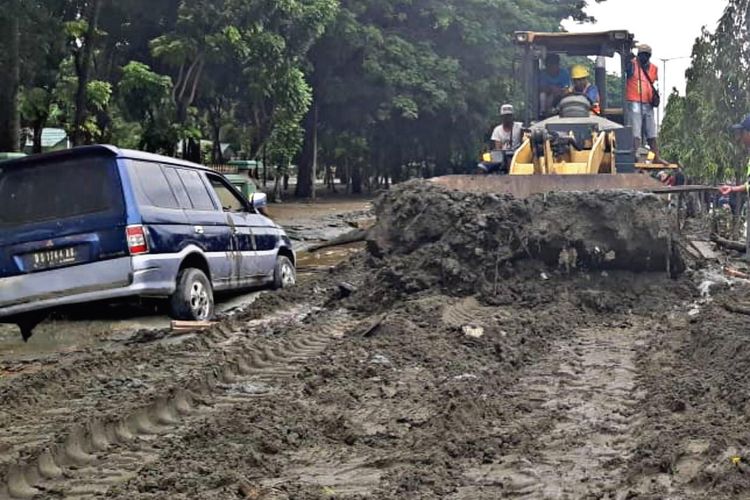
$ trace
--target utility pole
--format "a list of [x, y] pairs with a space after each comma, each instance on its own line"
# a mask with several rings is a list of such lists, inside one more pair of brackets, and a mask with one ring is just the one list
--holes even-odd
[[662, 107], [666, 113], [666, 106], [668, 102], [669, 94], [667, 83], [667, 63], [676, 60], [688, 59], [693, 56], [678, 56], [680, 57], [664, 58], [658, 58], [663, 64], [663, 69], [661, 78], [663, 91], [662, 92], [662, 104], [657, 110], [657, 131], [661, 126], [661, 113]]

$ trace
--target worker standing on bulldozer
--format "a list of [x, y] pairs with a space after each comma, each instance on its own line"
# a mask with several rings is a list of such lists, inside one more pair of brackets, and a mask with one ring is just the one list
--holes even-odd
[[571, 75], [573, 83], [573, 87], [572, 92], [584, 95], [590, 100], [592, 111], [598, 115], [601, 114], [600, 99], [600, 95], [597, 86], [589, 82], [590, 72], [586, 66], [580, 65], [575, 65], [571, 71]]
[[663, 163], [660, 158], [657, 139], [657, 132], [654, 111], [660, 104], [660, 96], [655, 84], [658, 80], [658, 68], [649, 62], [652, 56], [652, 48], [646, 44], [640, 44], [637, 49], [637, 56], [625, 60], [627, 78], [626, 91], [626, 124], [632, 128], [634, 139], [634, 148], [637, 152], [642, 144], [642, 139], [645, 135], [648, 144], [655, 156], [655, 162]]

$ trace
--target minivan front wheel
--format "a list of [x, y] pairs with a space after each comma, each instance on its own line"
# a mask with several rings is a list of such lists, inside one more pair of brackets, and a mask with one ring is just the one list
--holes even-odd
[[175, 319], [193, 321], [206, 321], [212, 319], [214, 312], [214, 301], [211, 283], [203, 271], [193, 268], [187, 268], [180, 271], [177, 278], [176, 289], [170, 299], [171, 316]]
[[277, 258], [274, 274], [273, 288], [276, 289], [288, 288], [294, 286], [296, 283], [296, 271], [294, 265], [288, 257], [280, 255]]

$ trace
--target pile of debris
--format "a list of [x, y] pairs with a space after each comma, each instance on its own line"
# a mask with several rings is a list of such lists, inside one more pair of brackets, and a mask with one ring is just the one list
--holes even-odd
[[412, 181], [398, 186], [381, 196], [375, 203], [377, 222], [368, 233], [368, 247], [373, 274], [372, 284], [408, 293], [434, 288], [458, 295], [494, 292], [503, 280], [529, 264], [543, 271], [558, 271], [562, 273], [617, 270], [679, 274], [685, 268], [678, 239], [663, 200], [653, 195], [629, 191], [562, 192], [517, 199], [507, 195], [472, 193], [446, 189], [426, 181]]

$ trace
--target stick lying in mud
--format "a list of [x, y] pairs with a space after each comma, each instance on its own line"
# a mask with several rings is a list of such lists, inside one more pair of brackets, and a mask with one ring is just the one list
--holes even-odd
[[365, 241], [367, 237], [367, 231], [363, 229], [357, 229], [325, 242], [308, 247], [307, 251], [311, 253], [327, 248], [344, 245], [357, 242]]
[[746, 253], [746, 247], [745, 243], [735, 241], [726, 239], [712, 233], [711, 237], [711, 241], [715, 242], [719, 246], [728, 249], [737, 251], [742, 253]]
[[734, 313], [746, 315], [750, 316], [750, 306], [745, 305], [741, 305], [725, 302], [720, 305], [728, 311]]

